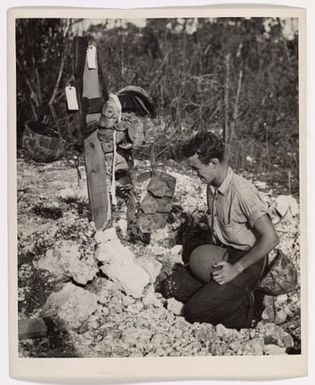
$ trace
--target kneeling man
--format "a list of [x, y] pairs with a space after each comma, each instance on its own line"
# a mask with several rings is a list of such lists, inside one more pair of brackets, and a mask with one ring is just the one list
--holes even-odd
[[[253, 293], [263, 273], [268, 253], [278, 244], [278, 238], [273, 225], [267, 213], [267, 209], [258, 192], [251, 182], [233, 172], [225, 158], [224, 143], [212, 133], [204, 132], [197, 134], [190, 142], [185, 151], [190, 165], [207, 186], [207, 200], [208, 210], [207, 215], [209, 226], [209, 245], [205, 245], [194, 250], [190, 258], [190, 265], [192, 273], [188, 291], [185, 296], [184, 317], [191, 322], [207, 322], [215, 325], [221, 323], [227, 327], [240, 329], [252, 326], [253, 318]], [[221, 258], [219, 262], [212, 263], [216, 258], [216, 253]], [[219, 246], [222, 250], [211, 245]]]

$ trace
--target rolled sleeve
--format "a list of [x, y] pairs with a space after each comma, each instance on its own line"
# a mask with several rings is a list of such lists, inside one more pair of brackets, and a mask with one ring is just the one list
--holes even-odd
[[263, 216], [263, 215], [268, 214], [268, 211], [265, 209], [261, 209], [263, 208], [259, 209], [249, 215], [248, 220], [250, 227], [253, 228], [257, 220]]
[[256, 221], [264, 215], [269, 213], [266, 205], [260, 196], [258, 191], [254, 187], [246, 188], [242, 189], [241, 194], [239, 194], [239, 198], [240, 206], [242, 212], [247, 218], [249, 224], [252, 229]]

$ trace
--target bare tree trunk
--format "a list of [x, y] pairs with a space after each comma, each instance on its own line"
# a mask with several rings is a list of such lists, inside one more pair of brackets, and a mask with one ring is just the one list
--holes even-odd
[[34, 118], [34, 120], [38, 120], [38, 116], [36, 110], [36, 109], [32, 100], [30, 100], [30, 103], [32, 111]]
[[124, 33], [122, 25], [122, 19], [120, 19], [120, 33], [119, 31], [120, 37], [120, 61], [121, 63], [120, 68], [121, 72], [121, 76], [124, 77], [125, 73], [124, 66], [125, 66], [124, 59], [125, 61], [124, 52]]
[[230, 68], [230, 58], [231, 54], [229, 52], [226, 56], [226, 77], [225, 81], [224, 98], [225, 109], [224, 120], [224, 130], [223, 137], [226, 145], [229, 141], [229, 120], [228, 118], [229, 96]]
[[283, 27], [281, 23], [281, 21], [279, 17], [277, 17], [277, 21], [280, 31], [281, 40], [284, 50], [286, 58], [289, 64], [290, 62], [290, 57], [288, 48], [286, 38], [284, 36], [283, 31]]
[[26, 76], [25, 79], [25, 80], [28, 87], [30, 91], [30, 98], [34, 103], [37, 108], [40, 104], [40, 102], [38, 98], [37, 94], [34, 89], [30, 81]]
[[69, 45], [65, 50], [63, 55], [61, 61], [57, 78], [54, 89], [48, 104], [53, 117], [55, 119], [56, 117], [53, 106], [59, 87], [61, 79], [63, 74], [65, 62], [67, 58], [69, 51]]
[[35, 87], [39, 103], [40, 104], [42, 104], [42, 100], [41, 85], [39, 74], [36, 61], [34, 55], [32, 55], [32, 60], [34, 75], [34, 79]]
[[[61, 80], [64, 70], [65, 63], [70, 50], [70, 45], [68, 45], [65, 50], [64, 52], [61, 60], [57, 78], [51, 97], [48, 104], [52, 116], [54, 120], [57, 118], [53, 105], [55, 101], [57, 95]], [[64, 29], [63, 34], [64, 39], [67, 39], [70, 29], [70, 27], [81, 19], [75, 20], [74, 22], [71, 18], [70, 20], [66, 22]]]
[[233, 114], [233, 118], [231, 124], [231, 139], [237, 138], [236, 137], [236, 129], [235, 131], [236, 122], [238, 115], [238, 106], [241, 89], [242, 83], [243, 71], [244, 70], [240, 69], [238, 81], [238, 85], [236, 97], [234, 105]]
[[150, 164], [152, 173], [154, 173], [156, 168], [156, 155], [154, 145], [151, 147], [150, 154]]
[[163, 68], [168, 66], [168, 61], [169, 57], [170, 49], [168, 48], [165, 54], [157, 71], [156, 74], [155, 78], [152, 81], [150, 85], [150, 92], [148, 93], [152, 93], [156, 84], [157, 84], [160, 82], [161, 78], [165, 72]]

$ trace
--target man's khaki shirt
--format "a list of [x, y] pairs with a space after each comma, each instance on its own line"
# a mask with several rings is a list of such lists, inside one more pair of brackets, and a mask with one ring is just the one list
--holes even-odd
[[247, 250], [251, 248], [256, 241], [253, 229], [255, 222], [262, 216], [268, 213], [267, 207], [261, 198], [257, 190], [252, 184], [244, 178], [235, 174], [229, 166], [226, 178], [216, 190], [213, 186], [207, 185], [208, 221], [214, 244], [230, 246], [236, 249]]

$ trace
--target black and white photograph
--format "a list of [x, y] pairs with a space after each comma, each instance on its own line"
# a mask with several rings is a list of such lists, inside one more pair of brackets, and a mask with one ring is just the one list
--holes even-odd
[[301, 26], [298, 17], [244, 17], [204, 17], [201, 12], [199, 17], [97, 18], [55, 18], [19, 17], [15, 18], [16, 128], [17, 282], [18, 358], [81, 358], [267, 356], [301, 355], [301, 288], [303, 281], [301, 270], [301, 139], [299, 91], [299, 35]]

